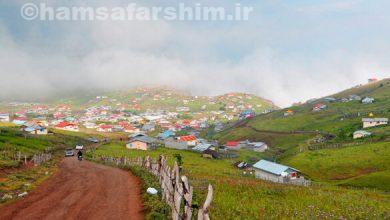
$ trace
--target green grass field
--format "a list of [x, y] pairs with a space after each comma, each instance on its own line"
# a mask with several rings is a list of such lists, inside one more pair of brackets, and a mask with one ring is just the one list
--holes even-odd
[[[389, 218], [390, 200], [390, 196], [384, 193], [367, 189], [353, 189], [330, 185], [307, 187], [301, 187], [275, 184], [259, 180], [250, 175], [244, 175], [243, 172], [234, 168], [233, 164], [235, 160], [226, 159], [222, 160], [214, 160], [202, 158], [199, 153], [161, 148], [151, 151], [144, 151], [130, 150], [125, 148], [124, 143], [118, 142], [100, 146], [93, 154], [97, 156], [102, 155], [119, 157], [124, 156], [131, 158], [141, 156], [149, 155], [155, 158], [161, 154], [167, 155], [171, 164], [175, 154], [181, 154], [183, 162], [183, 171], [185, 175], [189, 176], [190, 182], [195, 188], [195, 204], [201, 205], [205, 197], [205, 188], [209, 182], [215, 189], [211, 212], [212, 219], [258, 219], [262, 217], [269, 219], [292, 218], [308, 219], [309, 218], [328, 218], [332, 219], [341, 217], [349, 219], [366, 218], [370, 219], [375, 218]], [[247, 152], [241, 152], [241, 158], [236, 159], [238, 160], [252, 155]], [[258, 157], [263, 156], [259, 153]]]
[[314, 180], [323, 181], [328, 181], [335, 184], [358, 186], [365, 187], [372, 187], [385, 190], [390, 192], [390, 142], [380, 142], [382, 143], [367, 144], [337, 149], [326, 149], [301, 153], [296, 156], [286, 160], [285, 163], [297, 168]]
[[[375, 101], [371, 104], [363, 104], [358, 101], [327, 103], [328, 108], [317, 112], [312, 111], [313, 104], [305, 104], [289, 108], [294, 111], [294, 115], [284, 116], [285, 109], [275, 111], [265, 115], [260, 115], [237, 126], [232, 127], [218, 133], [213, 137], [224, 143], [229, 140], [240, 140], [263, 141], [270, 145], [270, 150], [265, 153], [269, 158], [273, 158], [280, 162], [288, 164], [303, 171], [306, 175], [315, 180], [338, 185], [374, 188], [389, 191], [390, 152], [388, 148], [390, 139], [390, 125], [364, 129], [372, 133], [371, 137], [355, 140], [351, 137], [353, 132], [362, 128], [361, 117], [368, 117], [368, 113], [373, 113], [375, 117], [385, 117], [390, 118], [390, 78], [378, 82], [350, 89], [334, 95], [332, 97], [342, 98], [352, 94], [360, 95], [362, 97], [374, 97]], [[336, 137], [322, 144], [326, 148], [337, 144], [346, 145], [353, 145], [350, 147], [340, 147], [335, 149], [309, 150], [312, 140], [320, 135], [312, 134], [290, 134], [291, 131], [313, 131], [332, 134]]]
[[0, 127], [0, 169], [5, 168], [15, 168], [19, 167], [20, 163], [14, 161], [17, 154], [25, 155], [29, 158], [35, 154], [44, 151], [48, 149], [56, 153], [58, 152], [62, 155], [63, 151], [62, 150], [66, 148], [72, 148], [78, 143], [85, 144], [89, 143], [85, 139], [88, 135], [79, 133], [71, 132], [59, 132], [55, 131], [53, 134], [43, 135], [33, 135], [24, 133], [20, 131], [18, 127], [7, 127]]

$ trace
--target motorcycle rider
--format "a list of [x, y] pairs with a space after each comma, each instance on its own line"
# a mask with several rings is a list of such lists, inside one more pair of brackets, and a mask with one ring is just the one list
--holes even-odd
[[79, 150], [77, 154], [78, 158], [81, 159], [82, 158], [82, 154], [83, 154], [81, 150]]

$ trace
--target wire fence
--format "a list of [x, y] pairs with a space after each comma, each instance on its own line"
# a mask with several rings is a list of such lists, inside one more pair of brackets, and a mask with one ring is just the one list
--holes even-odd
[[[190, 185], [187, 177], [180, 174], [180, 169], [176, 161], [172, 169], [169, 165], [168, 166], [166, 157], [161, 155], [157, 160], [153, 160], [148, 156], [144, 158], [140, 157], [136, 158], [132, 158], [122, 157], [118, 158], [105, 156], [100, 156], [100, 160], [106, 163], [110, 163], [119, 166], [134, 166], [134, 165], [142, 167], [159, 178], [158, 179], [161, 186], [162, 199], [170, 206], [172, 213], [172, 219], [177, 220], [181, 219], [186, 220], [192, 219], [193, 211], [192, 203], [193, 193], [193, 186]], [[199, 220], [209, 220], [209, 210], [213, 197], [213, 187], [209, 184], [207, 188], [208, 192], [203, 206], [198, 209], [197, 218]]]

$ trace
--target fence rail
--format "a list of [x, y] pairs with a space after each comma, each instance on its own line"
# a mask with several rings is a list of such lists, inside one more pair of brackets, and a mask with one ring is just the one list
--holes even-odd
[[52, 159], [52, 154], [49, 152], [37, 153], [31, 156], [32, 155], [27, 155], [20, 152], [21, 151], [15, 152], [11, 152], [3, 151], [1, 152], [0, 153], [0, 157], [5, 158], [9, 158], [21, 164], [27, 165], [29, 161], [30, 162], [31, 162], [36, 166], [38, 166], [45, 162], [46, 162]]
[[45, 162], [50, 161], [52, 157], [51, 153], [39, 153], [41, 154], [36, 154], [33, 156], [31, 161], [33, 162], [35, 166], [38, 166]]
[[317, 150], [326, 149], [341, 148], [355, 146], [359, 146], [365, 144], [370, 144], [375, 143], [380, 141], [375, 141], [371, 140], [369, 141], [349, 142], [347, 143], [326, 143], [309, 145], [308, 148], [308, 149], [312, 151]]
[[[192, 204], [193, 192], [193, 188], [189, 183], [189, 179], [185, 176], [180, 174], [180, 169], [176, 161], [172, 169], [167, 163], [167, 160], [165, 156], [159, 156], [158, 160], [153, 160], [148, 156], [144, 158], [139, 157], [137, 158], [129, 158], [125, 157], [117, 158], [113, 157], [101, 156], [100, 160], [106, 163], [110, 163], [119, 166], [131, 166], [136, 165], [142, 167], [157, 177], [161, 187], [162, 199], [170, 206], [172, 213], [172, 219], [177, 220], [181, 219], [186, 220], [191, 220], [193, 213]], [[209, 183], [206, 199], [202, 207], [199, 208], [197, 218], [199, 220], [209, 220], [209, 210], [213, 197], [213, 187]]]

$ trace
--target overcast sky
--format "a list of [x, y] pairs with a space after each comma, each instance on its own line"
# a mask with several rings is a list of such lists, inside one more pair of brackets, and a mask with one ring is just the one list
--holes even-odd
[[[254, 10], [249, 21], [198, 21], [83, 21], [26, 21], [20, 15], [20, 7], [27, 2], [77, 6], [81, 5], [116, 7], [132, 2], [150, 6], [169, 5], [177, 5], [177, 1], [162, 0], [158, 1], [71, 1], [18, 1], [0, 0], [0, 68], [1, 86], [0, 99], [16, 96], [34, 97], [61, 91], [68, 91], [81, 88], [95, 89], [107, 89], [128, 88], [136, 85], [151, 84], [168, 85], [190, 90], [193, 94], [206, 95], [214, 95], [232, 91], [249, 92], [270, 99], [280, 106], [287, 106], [294, 102], [330, 94], [364, 82], [370, 77], [374, 76], [380, 78], [390, 77], [390, 1], [386, 0], [298, 0], [286, 0], [240, 1], [241, 5], [253, 6]], [[204, 5], [211, 4], [225, 7], [229, 9], [234, 8], [235, 0], [215, 0], [211, 1], [199, 0]], [[190, 4], [195, 1], [182, 1]]]

